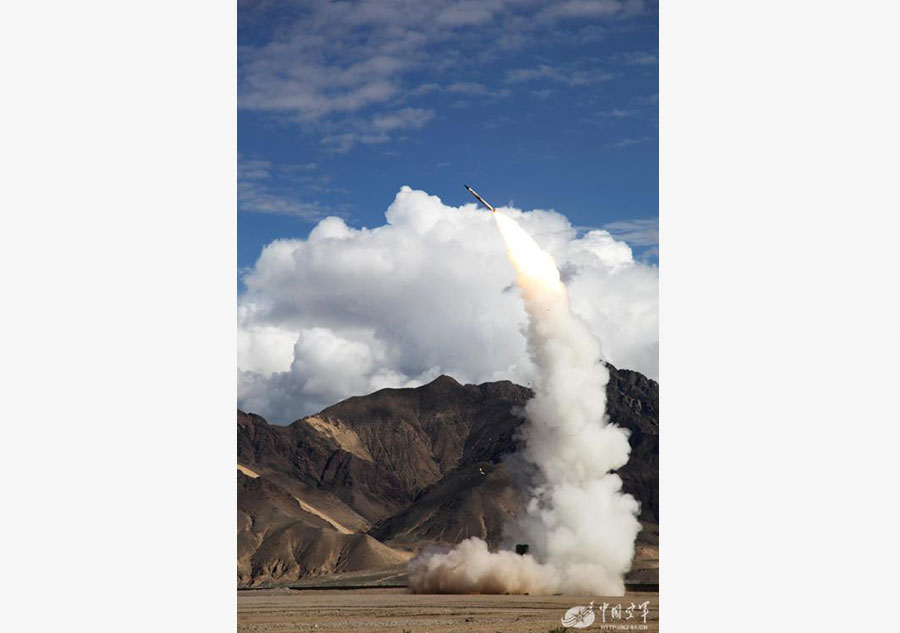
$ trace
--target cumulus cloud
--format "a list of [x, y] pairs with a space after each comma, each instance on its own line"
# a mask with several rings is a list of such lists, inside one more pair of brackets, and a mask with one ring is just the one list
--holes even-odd
[[[343, 399], [384, 387], [415, 386], [446, 372], [463, 382], [508, 379], [528, 385], [534, 375], [522, 331], [526, 317], [500, 237], [489, 214], [470, 204], [453, 208], [425, 192], [403, 187], [387, 210], [385, 225], [354, 230], [338, 217], [323, 218], [305, 240], [274, 240], [243, 279], [246, 287], [239, 304], [239, 405], [277, 422], [287, 422]], [[503, 208], [503, 212], [515, 218], [558, 262], [570, 292], [573, 310], [585, 319], [602, 342], [604, 357], [617, 366], [635, 369], [655, 378], [658, 372], [658, 269], [635, 261], [629, 246], [601, 229], [581, 235], [562, 214], [552, 211]]]

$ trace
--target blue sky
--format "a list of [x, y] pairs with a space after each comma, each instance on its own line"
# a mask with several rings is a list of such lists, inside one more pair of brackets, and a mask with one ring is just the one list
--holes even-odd
[[462, 186], [469, 183], [494, 205], [512, 203], [521, 209], [556, 209], [581, 228], [605, 227], [630, 243], [637, 257], [656, 263], [656, 220], [658, 213], [658, 14], [653, 3], [605, 0], [542, 1], [510, 0], [407, 2], [238, 2], [238, 267], [251, 267], [264, 245], [280, 237], [306, 237], [317, 221], [329, 215], [341, 215], [351, 227], [382, 225], [385, 211], [402, 185], [425, 190], [453, 206], [472, 201]]

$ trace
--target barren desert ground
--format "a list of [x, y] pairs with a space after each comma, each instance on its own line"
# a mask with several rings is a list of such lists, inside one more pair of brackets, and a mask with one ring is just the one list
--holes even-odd
[[[238, 591], [238, 632], [283, 633], [315, 631], [325, 633], [499, 633], [546, 633], [561, 627], [560, 619], [571, 606], [588, 604], [592, 598], [580, 596], [464, 595], [414, 595], [403, 589], [311, 590], [278, 590]], [[569, 629], [573, 631], [641, 631], [658, 632], [658, 593], [635, 593], [624, 596], [595, 600], [595, 621], [587, 629]], [[626, 609], [633, 603], [638, 605], [649, 600], [649, 614], [645, 625], [639, 607], [632, 610], [632, 619], [627, 619]], [[620, 618], [614, 618], [611, 608], [622, 604]], [[608, 604], [605, 624], [600, 609], [604, 602]]]

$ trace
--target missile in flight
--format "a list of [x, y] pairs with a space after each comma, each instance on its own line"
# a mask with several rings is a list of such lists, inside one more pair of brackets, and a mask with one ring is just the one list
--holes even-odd
[[489, 204], [476, 192], [468, 185], [464, 185], [467, 190], [485, 207], [492, 212], [495, 212], [495, 209]]

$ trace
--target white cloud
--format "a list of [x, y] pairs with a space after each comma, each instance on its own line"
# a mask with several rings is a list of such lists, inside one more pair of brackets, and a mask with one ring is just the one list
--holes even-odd
[[605, 71], [595, 70], [590, 71], [566, 69], [545, 64], [541, 64], [536, 67], [517, 69], [508, 72], [505, 81], [509, 83], [520, 83], [537, 80], [547, 80], [565, 84], [573, 87], [597, 83], [611, 79], [613, 75]]
[[346, 152], [357, 144], [366, 144], [371, 145], [384, 143], [390, 140], [390, 134], [397, 131], [411, 129], [420, 129], [434, 117], [434, 111], [430, 109], [412, 108], [406, 108], [392, 112], [381, 113], [364, 120], [347, 121], [344, 127], [351, 127], [353, 131], [322, 137], [322, 144], [339, 153]]
[[445, 89], [449, 92], [476, 95], [486, 95], [490, 92], [487, 87], [483, 84], [475, 82], [455, 82], [448, 85]]
[[249, 158], [239, 154], [237, 169], [237, 197], [239, 210], [247, 212], [276, 214], [297, 216], [309, 220], [318, 219], [326, 215], [326, 209], [317, 202], [307, 202], [299, 200], [294, 196], [280, 192], [272, 185], [276, 174], [290, 176], [316, 171], [316, 163], [275, 165], [270, 161], [257, 158]]
[[624, 118], [633, 115], [635, 112], [632, 110], [616, 109], [606, 111], [601, 111], [596, 114], [601, 117], [610, 118]]
[[[334, 2], [310, 1], [294, 7], [284, 6], [274, 23], [278, 25], [261, 43], [240, 46], [238, 65], [238, 104], [242, 109], [262, 112], [298, 124], [304, 132], [330, 139], [325, 143], [343, 151], [358, 143], [380, 142], [392, 132], [368, 133], [358, 130], [359, 121], [379, 109], [397, 110], [407, 101], [437, 91], [503, 98], [510, 92], [490, 89], [472, 80], [440, 86], [447, 78], [457, 78], [462, 67], [472, 72], [473, 58], [481, 61], [505, 59], [509, 53], [552, 38], [561, 42], [588, 42], [602, 37], [606, 29], [590, 21], [616, 19], [636, 13], [636, 3], [610, 0], [431, 0], [425, 3], [400, 0]], [[547, 78], [573, 87], [609, 79], [608, 73], [559, 71]], [[242, 24], [260, 24], [262, 14], [274, 8], [264, 5], [242, 7]], [[430, 74], [426, 83], [422, 83], [422, 69]]]
[[615, 237], [625, 241], [636, 246], [647, 246], [658, 245], [659, 235], [658, 220], [655, 218], [647, 218], [643, 219], [634, 219], [617, 221], [606, 224], [603, 228], [608, 231]]
[[247, 212], [295, 216], [309, 220], [313, 220], [325, 215], [326, 209], [321, 205], [315, 202], [304, 202], [285, 195], [274, 194], [265, 187], [252, 182], [239, 182], [237, 186], [238, 202], [239, 210]]
[[[321, 220], [306, 240], [278, 240], [268, 245], [244, 279], [247, 289], [239, 303], [239, 406], [284, 423], [347, 397], [387, 386], [413, 386], [445, 372], [466, 383], [507, 378], [527, 384], [532, 371], [520, 329], [525, 320], [523, 306], [512, 285], [513, 274], [491, 215], [470, 204], [456, 208], [444, 205], [438, 198], [404, 186], [386, 212], [386, 224], [372, 229], [352, 229], [336, 216]], [[602, 229], [580, 236], [565, 217], [553, 211], [522, 211], [508, 208], [503, 211], [515, 217], [556, 258], [567, 280], [574, 310], [586, 319], [601, 340], [607, 359], [618, 366], [636, 369], [654, 378], [658, 372], [657, 269], [634, 261], [629, 247]]]
[[645, 143], [651, 140], [651, 137], [641, 137], [637, 138], [626, 138], [609, 144], [609, 147], [618, 148], [628, 147], [628, 146]]
[[552, 3], [538, 14], [538, 20], [572, 19], [603, 16], [614, 16], [625, 11], [625, 5], [615, 0], [568, 0], [568, 1]]
[[370, 124], [372, 128], [380, 132], [389, 132], [409, 128], [416, 129], [420, 128], [434, 116], [434, 110], [415, 108], [405, 108], [394, 112], [380, 114], [373, 117]]
[[259, 159], [245, 159], [239, 153], [238, 158], [237, 176], [239, 181], [244, 180], [263, 180], [271, 178], [273, 165], [270, 161]]
[[650, 66], [658, 64], [658, 56], [656, 52], [646, 51], [635, 51], [631, 52], [624, 52], [620, 57], [626, 64], [642, 66]]
[[449, 26], [468, 26], [481, 24], [489, 22], [493, 19], [493, 12], [488, 3], [478, 0], [463, 0], [462, 2], [454, 3], [444, 8], [437, 14], [436, 19], [437, 23]]

